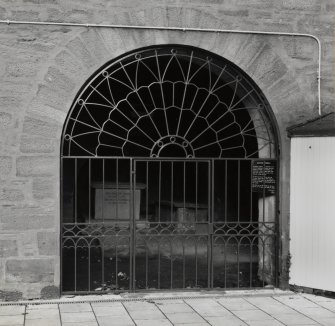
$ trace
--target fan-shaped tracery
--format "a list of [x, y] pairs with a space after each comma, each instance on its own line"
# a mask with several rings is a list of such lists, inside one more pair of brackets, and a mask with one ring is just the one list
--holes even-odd
[[64, 131], [63, 156], [101, 156], [176, 157], [236, 157], [245, 158], [252, 157], [273, 158], [275, 154], [275, 144], [273, 132], [268, 114], [268, 105], [261, 93], [248, 77], [227, 61], [199, 49], [175, 46], [141, 50], [114, 61], [99, 72], [90, 80], [73, 105]]

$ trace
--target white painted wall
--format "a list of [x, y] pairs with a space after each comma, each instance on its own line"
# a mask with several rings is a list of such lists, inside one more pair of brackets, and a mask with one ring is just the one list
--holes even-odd
[[331, 291], [335, 291], [335, 137], [305, 137], [305, 138], [291, 138], [291, 179], [290, 200], [291, 204], [290, 217], [290, 251], [292, 256], [290, 274], [290, 284]]

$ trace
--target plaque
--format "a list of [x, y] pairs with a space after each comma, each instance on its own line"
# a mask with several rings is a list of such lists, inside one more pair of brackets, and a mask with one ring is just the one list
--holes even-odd
[[253, 161], [252, 170], [252, 192], [258, 192], [263, 193], [266, 195], [274, 195], [276, 191], [276, 161]]
[[105, 184], [103, 188], [101, 183], [97, 185], [94, 185], [95, 191], [95, 201], [94, 218], [97, 220], [105, 219], [103, 220], [129, 220], [131, 217], [131, 196], [133, 196], [133, 202], [134, 213], [135, 219], [139, 219], [140, 212], [141, 190], [137, 186], [135, 190], [131, 190], [129, 185], [120, 184], [117, 188], [115, 184]]

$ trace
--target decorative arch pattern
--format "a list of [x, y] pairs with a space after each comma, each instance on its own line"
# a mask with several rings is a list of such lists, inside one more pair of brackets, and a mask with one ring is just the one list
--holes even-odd
[[223, 158], [227, 157], [246, 158], [274, 158], [276, 154], [276, 143], [270, 115], [269, 105], [259, 89], [246, 74], [229, 61], [203, 50], [184, 46], [157, 46], [138, 50], [112, 61], [91, 77], [72, 105], [63, 133], [62, 152], [63, 156], [76, 156], [153, 157], [184, 157], [188, 158], [203, 157]]

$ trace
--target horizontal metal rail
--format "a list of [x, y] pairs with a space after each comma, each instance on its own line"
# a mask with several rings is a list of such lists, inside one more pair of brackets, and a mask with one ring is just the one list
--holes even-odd
[[192, 32], [224, 33], [241, 34], [270, 35], [285, 36], [302, 37], [306, 37], [311, 38], [317, 42], [318, 48], [318, 70], [317, 74], [318, 86], [318, 111], [319, 115], [322, 115], [321, 100], [321, 70], [322, 48], [320, 39], [316, 36], [312, 34], [306, 33], [284, 32], [263, 31], [253, 30], [237, 30], [214, 28], [206, 28], [184, 27], [169, 27], [165, 26], [139, 25], [131, 25], [109, 24], [80, 23], [62, 22], [38, 21], [22, 21], [4, 20], [0, 20], [0, 24], [27, 25], [37, 25], [62, 26], [81, 27], [92, 28], [102, 28], [125, 29], [154, 30]]

